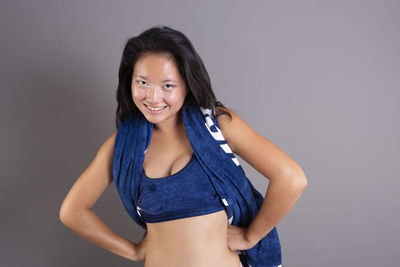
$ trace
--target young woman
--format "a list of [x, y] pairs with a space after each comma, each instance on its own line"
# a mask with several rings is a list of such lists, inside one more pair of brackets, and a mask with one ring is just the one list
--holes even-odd
[[[124, 119], [130, 116], [134, 117], [141, 113], [154, 126], [149, 146], [145, 152], [141, 182], [141, 203], [148, 202], [155, 209], [162, 207], [164, 202], [173, 202], [179, 209], [150, 216], [143, 215], [146, 221], [146, 230], [141, 241], [137, 244], [117, 234], [101, 221], [90, 209], [113, 180], [113, 161], [115, 141], [117, 130], [105, 141], [98, 151], [94, 160], [74, 184], [64, 200], [60, 210], [60, 219], [68, 227], [84, 238], [110, 251], [133, 261], [145, 261], [145, 267], [182, 266], [204, 267], [203, 266], [233, 267], [246, 266], [241, 261], [237, 251], [250, 249], [269, 233], [294, 205], [300, 196], [307, 183], [304, 173], [298, 164], [275, 145], [256, 132], [235, 113], [217, 101], [212, 89], [209, 77], [202, 61], [185, 35], [178, 31], [165, 26], [155, 26], [128, 40], [123, 53], [119, 73], [119, 83], [117, 91], [118, 107], [116, 117], [117, 128]], [[265, 199], [257, 215], [248, 228], [230, 225], [223, 205], [219, 203], [216, 194], [199, 164], [186, 134], [182, 118], [182, 108], [186, 105], [211, 108], [215, 114], [221, 131], [231, 150], [242, 158], [270, 181]], [[180, 181], [190, 179], [197, 187], [194, 191], [180, 187]], [[206, 191], [208, 198], [200, 200], [196, 194], [196, 190]], [[153, 188], [162, 188], [163, 194]], [[196, 207], [196, 212], [187, 212]], [[268, 266], [260, 262], [258, 266]], [[200, 208], [198, 203], [204, 203]]]

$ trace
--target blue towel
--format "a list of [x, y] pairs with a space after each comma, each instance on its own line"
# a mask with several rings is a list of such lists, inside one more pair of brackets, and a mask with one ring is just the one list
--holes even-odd
[[[211, 109], [184, 105], [182, 109], [182, 116], [185, 131], [193, 151], [225, 206], [229, 224], [247, 228], [258, 212], [263, 202], [264, 198], [254, 187], [246, 175], [238, 160], [232, 152], [221, 132], [216, 118], [212, 116]], [[145, 152], [149, 146], [153, 129], [153, 125], [139, 111], [138, 115], [125, 118], [119, 125], [114, 146], [113, 170], [114, 182], [124, 206], [128, 213], [135, 222], [144, 229], [148, 229], [140, 213], [140, 209], [137, 205], [139, 194], [139, 187]], [[239, 256], [243, 266], [258, 267], [274, 267], [281, 266], [281, 244], [275, 227], [251, 249], [238, 251]]]

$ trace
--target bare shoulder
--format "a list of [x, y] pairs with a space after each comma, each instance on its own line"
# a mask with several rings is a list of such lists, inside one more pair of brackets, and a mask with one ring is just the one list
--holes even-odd
[[[225, 115], [221, 115], [217, 117], [218, 124], [223, 136], [227, 142], [232, 151], [242, 157], [243, 151], [252, 141], [259, 140], [265, 138], [255, 131], [250, 125], [246, 123], [244, 119], [235, 112], [229, 108], [217, 106], [215, 111], [224, 111], [230, 114], [232, 116]], [[254, 147], [259, 144], [254, 143]]]
[[220, 107], [216, 107], [216, 111], [221, 110], [231, 113], [232, 118], [226, 115], [221, 115], [217, 117], [219, 127], [232, 152], [238, 155], [268, 179], [279, 179], [279, 177], [290, 176], [294, 174], [297, 176], [305, 176], [301, 168], [295, 161], [280, 148], [265, 137], [256, 131], [241, 118], [238, 114], [227, 108]]
[[97, 153], [109, 153], [107, 154], [113, 153], [115, 141], [116, 136], [117, 132], [117, 130], [115, 130], [105, 141]]
[[94, 161], [101, 162], [101, 164], [107, 164], [108, 166], [113, 163], [112, 162], [113, 157], [114, 153], [114, 147], [117, 130], [115, 130], [104, 142], [99, 148], [96, 154]]
[[232, 141], [232, 137], [233, 139], [236, 132], [236, 134], [240, 131], [246, 128], [246, 124], [240, 116], [230, 109], [225, 107], [218, 106], [215, 108], [217, 113], [221, 112], [221, 111], [229, 113], [231, 116], [224, 114], [218, 116], [217, 119], [219, 127], [224, 137], [232, 151], [235, 153], [237, 152], [235, 145], [234, 138]]

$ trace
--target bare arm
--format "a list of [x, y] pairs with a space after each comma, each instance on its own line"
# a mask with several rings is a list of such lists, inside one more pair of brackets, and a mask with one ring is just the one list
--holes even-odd
[[116, 130], [104, 143], [100, 148], [94, 159], [89, 166], [76, 181], [66, 196], [61, 206], [59, 215], [62, 223], [80, 236], [97, 245], [113, 253], [134, 261], [139, 261], [143, 260], [143, 253], [139, 253], [138, 245], [124, 238], [115, 232], [104, 223], [91, 209], [104, 191], [113, 182], [112, 166], [114, 151], [114, 146]]
[[222, 115], [217, 117], [222, 133], [233, 152], [238, 155], [270, 181], [267, 190], [264, 201], [257, 215], [247, 229], [246, 238], [250, 243], [254, 245], [271, 231], [278, 222], [282, 220], [293, 207], [301, 195], [308, 182], [303, 171], [299, 165], [277, 146], [261, 135], [254, 130], [240, 118], [237, 114], [230, 110], [226, 110], [232, 114], [232, 120]]

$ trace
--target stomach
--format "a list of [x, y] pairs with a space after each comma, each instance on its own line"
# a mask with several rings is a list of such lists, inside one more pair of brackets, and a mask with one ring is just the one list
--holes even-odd
[[227, 235], [228, 225], [227, 214], [225, 210], [221, 210], [213, 213], [197, 216], [155, 223], [146, 223], [147, 227], [147, 234], [146, 255], [144, 267], [205, 267], [240, 267], [240, 259], [238, 253], [229, 249], [227, 241]]

